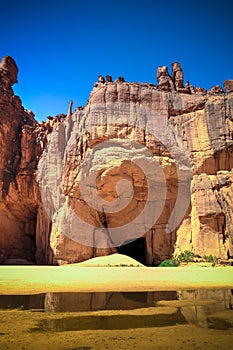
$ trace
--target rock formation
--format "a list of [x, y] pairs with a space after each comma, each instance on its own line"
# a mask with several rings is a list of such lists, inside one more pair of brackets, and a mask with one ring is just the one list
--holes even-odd
[[167, 66], [159, 66], [157, 70], [157, 75], [158, 87], [162, 90], [170, 92], [170, 91], [175, 91], [174, 82], [169, 74]]
[[12, 85], [17, 82], [17, 77], [18, 69], [14, 61], [11, 57], [5, 56], [0, 65], [0, 143], [1, 147], [0, 160], [0, 248], [1, 260], [20, 257], [30, 260], [35, 260], [35, 230], [37, 210], [36, 199], [38, 196], [38, 188], [33, 178], [39, 156], [42, 150], [36, 140], [35, 128], [37, 124], [32, 113], [23, 109], [19, 96], [14, 96]]
[[183, 90], [184, 88], [183, 84], [184, 80], [184, 77], [182, 69], [179, 63], [178, 62], [174, 62], [172, 65], [172, 77], [175, 87], [176, 91], [185, 91]]
[[98, 82], [100, 83], [104, 83], [105, 81], [104, 77], [100, 75], [98, 77]]
[[112, 76], [108, 75], [106, 77], [106, 81], [108, 82], [112, 82]]
[[228, 93], [233, 92], [233, 80], [227, 80], [225, 81], [224, 82], [224, 86], [226, 93]]
[[210, 94], [214, 94], [218, 95], [220, 94], [224, 94], [224, 91], [220, 86], [216, 85], [218, 86], [214, 86], [207, 92]]
[[195, 88], [187, 82], [184, 86], [183, 71], [177, 62], [172, 65], [172, 78], [166, 66], [159, 67], [157, 73], [158, 85], [126, 82], [121, 76], [113, 83], [112, 78], [99, 76], [85, 108], [77, 108], [72, 115], [71, 105], [66, 116], [62, 115], [37, 123], [32, 112], [24, 109], [19, 98], [13, 94], [12, 86], [17, 80], [18, 69], [12, 57], [5, 57], [0, 65], [0, 142], [2, 151], [0, 157], [0, 260], [6, 263], [8, 259], [24, 259], [41, 264], [59, 264], [82, 261], [93, 257], [117, 252], [127, 254], [148, 265], [156, 265], [176, 252], [191, 250], [198, 255], [214, 255], [224, 259], [233, 258], [233, 192], [233, 105], [232, 80], [224, 83], [225, 92], [219, 87], [212, 88], [208, 93], [202, 88]]

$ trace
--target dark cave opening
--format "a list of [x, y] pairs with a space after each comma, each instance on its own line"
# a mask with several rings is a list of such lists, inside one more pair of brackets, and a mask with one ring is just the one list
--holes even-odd
[[145, 238], [141, 237], [135, 240], [125, 241], [122, 246], [117, 247], [117, 249], [118, 253], [126, 255], [134, 259], [143, 264], [145, 264], [145, 247], [146, 245]]

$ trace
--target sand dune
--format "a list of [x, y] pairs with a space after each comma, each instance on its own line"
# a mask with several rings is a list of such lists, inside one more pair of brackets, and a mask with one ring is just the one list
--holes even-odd
[[105, 256], [96, 257], [77, 264], [70, 264], [65, 266], [87, 266], [85, 267], [92, 266], [117, 266], [122, 267], [126, 266], [131, 267], [143, 267], [144, 265], [140, 263], [136, 260], [128, 256], [121, 254], [116, 253], [111, 255]]

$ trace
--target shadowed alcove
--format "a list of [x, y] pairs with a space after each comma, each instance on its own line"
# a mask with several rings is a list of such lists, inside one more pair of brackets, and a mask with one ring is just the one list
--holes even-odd
[[139, 239], [126, 241], [125, 240], [124, 244], [118, 247], [117, 248], [118, 253], [126, 255], [133, 258], [134, 259], [143, 264], [145, 264], [145, 238], [141, 237]]

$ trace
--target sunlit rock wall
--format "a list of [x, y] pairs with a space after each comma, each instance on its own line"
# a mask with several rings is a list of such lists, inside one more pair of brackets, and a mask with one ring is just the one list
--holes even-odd
[[33, 113], [24, 109], [19, 98], [15, 96], [11, 87], [17, 80], [17, 66], [10, 57], [5, 57], [0, 66], [0, 263], [6, 263], [13, 259], [23, 259], [40, 264], [60, 264], [80, 261], [97, 256], [110, 254], [117, 251], [126, 253], [150, 265], [156, 265], [176, 252], [191, 250], [199, 256], [211, 254], [225, 259], [233, 257], [232, 244], [233, 227], [232, 198], [233, 96], [232, 79], [224, 83], [225, 91], [217, 85], [208, 92], [202, 88], [195, 88], [188, 83], [183, 86], [183, 73], [178, 62], [173, 64], [172, 76], [169, 75], [167, 67], [159, 67], [157, 74], [158, 85], [125, 82], [122, 77], [113, 82], [110, 76], [105, 80], [101, 75], [92, 92], [86, 107], [76, 109], [73, 114], [71, 105], [67, 116], [61, 115], [40, 123], [35, 122]]
[[[144, 239], [145, 263], [152, 265], [170, 257], [174, 251], [192, 250], [199, 256], [212, 254], [225, 259], [232, 256], [232, 205], [231, 201], [232, 181], [232, 154], [233, 136], [232, 116], [233, 94], [212, 95], [207, 93], [191, 94], [162, 91], [156, 86], [116, 81], [96, 84], [85, 109], [76, 110], [52, 135], [52, 139], [39, 164], [39, 169], [48, 169], [52, 164], [48, 157], [55, 157], [54, 168], [46, 174], [42, 172], [42, 188], [55, 188], [58, 181], [62, 183], [58, 193], [53, 195], [54, 199], [47, 206], [53, 207], [52, 212], [54, 223], [50, 239], [55, 255], [61, 261], [75, 261], [113, 252], [120, 246], [139, 236], [135, 233], [145, 224]], [[120, 189], [125, 195], [128, 205], [113, 212], [97, 202], [103, 200], [113, 203], [121, 193], [117, 191], [117, 184], [123, 179], [129, 181], [133, 188], [133, 197], [127, 186]], [[98, 191], [94, 193], [87, 189], [82, 192], [80, 186], [92, 173], [97, 182], [89, 186], [96, 186]], [[188, 206], [189, 191], [179, 192], [179, 187], [188, 182], [187, 173], [191, 168], [190, 201]], [[151, 190], [148, 185], [148, 173], [154, 169], [156, 186]], [[152, 205], [140, 216], [148, 201], [148, 194], [152, 190], [156, 195], [151, 199]], [[141, 154], [141, 159], [154, 161], [154, 166], [135, 162]], [[174, 218], [174, 208], [179, 196], [180, 203], [175, 216], [181, 215], [179, 219]], [[135, 153], [133, 142], [142, 146]], [[82, 226], [76, 219], [70, 220], [71, 216], [81, 218]], [[170, 222], [172, 214], [176, 225]], [[143, 147], [150, 152], [146, 156]], [[58, 148], [61, 154], [57, 158]], [[157, 216], [155, 222], [150, 219]], [[134, 217], [141, 217], [137, 222]], [[168, 232], [170, 223], [172, 230]]]

